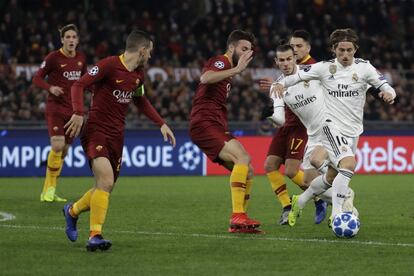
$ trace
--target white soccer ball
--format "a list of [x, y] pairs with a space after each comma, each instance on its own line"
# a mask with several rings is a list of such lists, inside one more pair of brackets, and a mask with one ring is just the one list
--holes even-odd
[[332, 230], [335, 234], [337, 237], [346, 238], [351, 238], [355, 236], [358, 232], [360, 228], [360, 221], [358, 217], [354, 214], [350, 212], [344, 212], [337, 214], [334, 218], [332, 222]]

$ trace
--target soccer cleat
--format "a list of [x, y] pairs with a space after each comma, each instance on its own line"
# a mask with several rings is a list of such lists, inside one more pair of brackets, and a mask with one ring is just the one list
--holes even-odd
[[332, 228], [333, 216], [331, 215], [328, 220], [328, 228]]
[[282, 211], [282, 213], [279, 220], [279, 225], [287, 225], [288, 223], [288, 217], [289, 213], [291, 210], [291, 205], [284, 207]]
[[69, 211], [71, 208], [73, 204], [72, 203], [68, 203], [64, 205], [63, 210], [63, 214], [65, 218], [66, 222], [66, 227], [65, 232], [68, 239], [73, 242], [77, 240], [78, 235], [77, 226], [77, 222], [78, 218], [76, 218], [72, 217]]
[[327, 202], [324, 201], [320, 199], [319, 200], [315, 202], [315, 224], [319, 224], [325, 219], [327, 212], [327, 206], [328, 206]]
[[53, 202], [55, 197], [55, 189], [54, 187], [50, 187], [45, 191], [47, 192], [42, 193], [41, 196], [41, 201], [44, 202]]
[[292, 198], [291, 209], [288, 215], [288, 224], [293, 227], [296, 223], [296, 219], [301, 215], [301, 210], [298, 205], [298, 200], [299, 196], [297, 195], [293, 195]]
[[255, 229], [259, 227], [261, 223], [259, 221], [255, 220], [249, 218], [246, 213], [233, 213], [230, 219], [230, 225], [228, 229], [229, 234], [230, 233], [262, 233], [262, 231], [258, 229]]
[[43, 202], [45, 201], [44, 197], [44, 193], [42, 192], [40, 195], [40, 201]]
[[57, 202], [67, 202], [67, 199], [66, 199], [59, 197], [56, 193], [54, 196], [54, 201]]
[[112, 244], [110, 240], [106, 240], [101, 236], [103, 235], [96, 235], [88, 239], [88, 241], [86, 247], [87, 251], [95, 252], [98, 248], [99, 249], [103, 251], [108, 250], [111, 246]]
[[349, 187], [349, 191], [342, 206], [343, 213], [344, 212], [350, 212], [354, 214], [355, 216], [359, 217], [359, 213], [357, 209], [354, 206], [353, 201], [355, 197], [355, 195], [354, 191], [350, 188]]
[[249, 227], [256, 228], [260, 226], [261, 224], [259, 221], [255, 220], [249, 218], [246, 213], [233, 213], [230, 220], [230, 227], [241, 228]]

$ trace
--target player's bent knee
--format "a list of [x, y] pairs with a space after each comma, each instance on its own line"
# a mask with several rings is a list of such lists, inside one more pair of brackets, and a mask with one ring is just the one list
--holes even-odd
[[292, 168], [286, 167], [285, 170], [285, 175], [291, 179], [295, 177], [297, 175], [298, 171], [298, 169], [296, 168]]
[[342, 169], [346, 169], [352, 171], [354, 171], [356, 166], [356, 161], [354, 157], [352, 156], [348, 156], [350, 157], [346, 157], [340, 161], [339, 166]]

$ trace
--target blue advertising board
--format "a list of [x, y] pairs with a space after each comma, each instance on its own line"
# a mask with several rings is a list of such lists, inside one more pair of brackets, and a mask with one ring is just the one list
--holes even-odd
[[[120, 175], [137, 176], [160, 175], [205, 175], [206, 159], [205, 155], [190, 140], [186, 131], [181, 131], [175, 132], [177, 140], [177, 144], [175, 148], [163, 141], [161, 133], [157, 130], [142, 131], [136, 130], [127, 130], [125, 134], [125, 140], [123, 152], [122, 165]], [[4, 130], [0, 132], [0, 176], [44, 176], [46, 167], [46, 161], [50, 148], [47, 130]], [[88, 162], [78, 139], [76, 139], [74, 144], [70, 148], [66, 157], [64, 167], [62, 171], [62, 176], [86, 176], [91, 175]]]

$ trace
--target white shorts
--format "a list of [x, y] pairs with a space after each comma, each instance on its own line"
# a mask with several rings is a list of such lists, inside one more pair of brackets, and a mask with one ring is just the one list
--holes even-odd
[[330, 124], [324, 124], [324, 126], [316, 133], [314, 135], [308, 136], [308, 141], [306, 146], [305, 151], [302, 167], [304, 170], [311, 169], [315, 169], [310, 162], [310, 158], [312, 153], [316, 146], [320, 146], [324, 147], [327, 151], [329, 156], [329, 160], [331, 164], [334, 168], [338, 168], [339, 161], [346, 157], [355, 156], [355, 153], [359, 137], [350, 138], [342, 135], [339, 130]]

